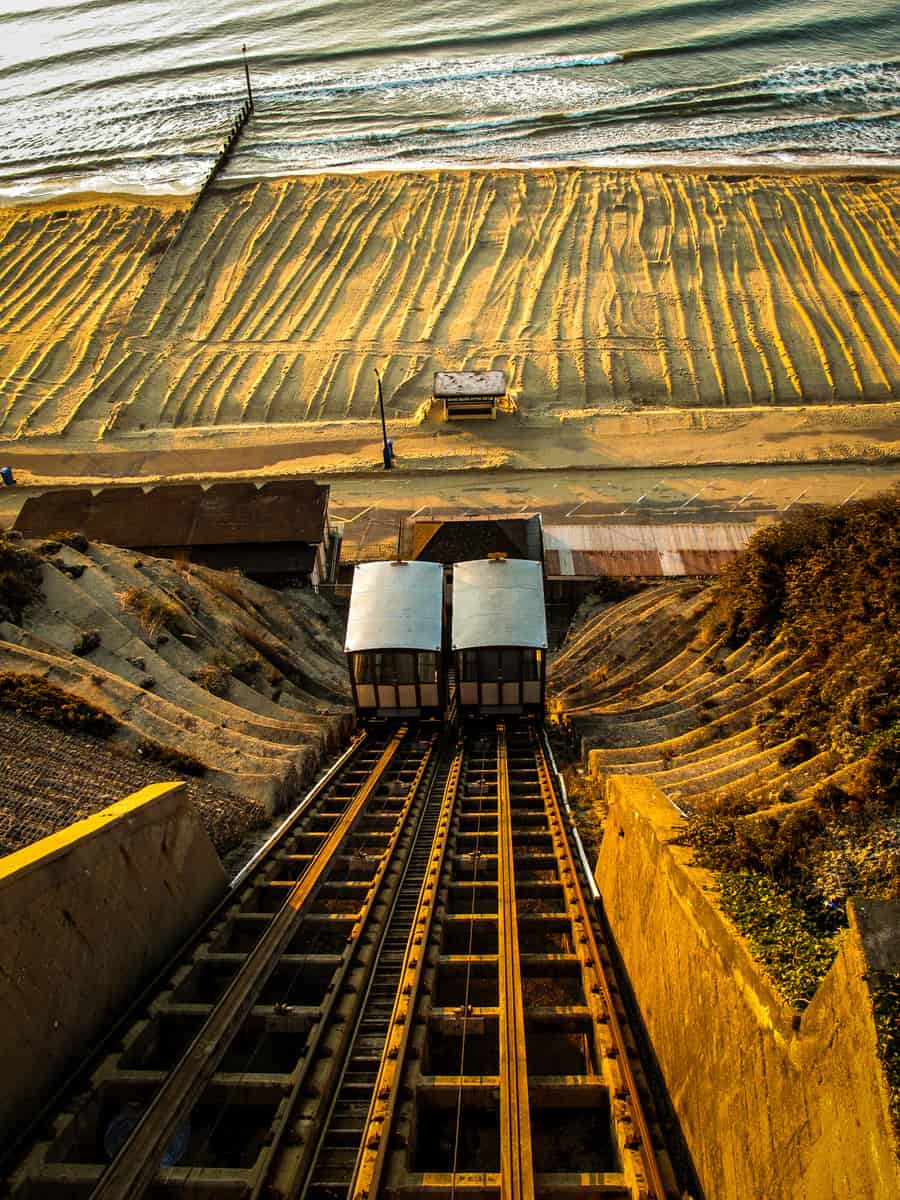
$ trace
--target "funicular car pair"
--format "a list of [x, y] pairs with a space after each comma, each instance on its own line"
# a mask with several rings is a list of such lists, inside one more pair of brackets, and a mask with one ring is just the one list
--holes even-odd
[[357, 713], [362, 719], [410, 716], [443, 719], [455, 699], [461, 716], [543, 713], [547, 638], [542, 569], [540, 562], [496, 557], [454, 564], [449, 582], [442, 564], [404, 560], [358, 564], [354, 574], [345, 645]]

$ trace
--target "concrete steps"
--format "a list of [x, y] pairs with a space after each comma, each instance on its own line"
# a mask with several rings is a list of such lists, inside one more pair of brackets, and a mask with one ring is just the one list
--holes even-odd
[[720, 640], [706, 640], [699, 624], [711, 601], [691, 586], [663, 584], [598, 612], [573, 634], [550, 664], [547, 694], [573, 724], [592, 776], [633, 773], [647, 775], [674, 800], [698, 809], [715, 804], [770, 805], [777, 796], [806, 794], [835, 767], [832, 756], [818, 753], [805, 762], [794, 762], [800, 739], [793, 738], [769, 747], [759, 743], [758, 726], [780, 711], [807, 679], [803, 659], [776, 640], [768, 646], [746, 644], [732, 651]]

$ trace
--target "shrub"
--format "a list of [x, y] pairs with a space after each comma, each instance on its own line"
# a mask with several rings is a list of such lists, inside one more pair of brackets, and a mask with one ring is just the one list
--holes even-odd
[[0, 674], [0, 706], [35, 718], [66, 730], [78, 730], [102, 738], [110, 737], [118, 727], [117, 721], [106, 711], [58, 687], [35, 675], [6, 672]]
[[76, 531], [58, 531], [50, 534], [50, 539], [60, 544], [65, 545], [80, 553], [85, 553], [89, 546], [89, 541], [84, 533]]
[[99, 631], [95, 629], [83, 632], [78, 640], [72, 649], [72, 653], [83, 658], [101, 645], [101, 635]]
[[26, 608], [40, 598], [42, 583], [42, 564], [40, 558], [30, 550], [18, 545], [4, 535], [0, 535], [0, 620], [19, 621]]
[[833, 962], [837, 949], [834, 929], [821, 920], [818, 914], [787, 896], [762, 874], [748, 871], [724, 874], [720, 878], [722, 909], [731, 917], [750, 944], [754, 956], [769, 972], [785, 998], [795, 1007], [803, 1008], [811, 1001], [817, 988]]
[[231, 668], [223, 664], [209, 663], [192, 672], [191, 679], [213, 695], [222, 697], [227, 695], [232, 673]]
[[888, 729], [881, 731], [871, 739], [869, 751], [861, 766], [860, 777], [861, 786], [874, 802], [886, 804], [895, 813], [900, 807], [900, 721]]

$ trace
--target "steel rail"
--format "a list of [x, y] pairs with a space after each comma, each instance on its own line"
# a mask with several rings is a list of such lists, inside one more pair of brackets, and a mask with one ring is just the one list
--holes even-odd
[[588, 907], [580, 883], [556, 790], [553, 785], [548, 761], [539, 738], [535, 735], [534, 748], [555, 851], [561, 867], [561, 876], [571, 904], [575, 909], [574, 921], [578, 931], [575, 941], [575, 950], [586, 976], [594, 981], [586, 990], [587, 1001], [594, 1023], [606, 1025], [612, 1038], [617, 1068], [624, 1085], [625, 1096], [615, 1098], [628, 1101], [627, 1124], [633, 1124], [635, 1132], [626, 1143], [626, 1149], [638, 1151], [647, 1181], [646, 1200], [664, 1200], [669, 1195], [653, 1145], [651, 1133], [630, 1061], [630, 1053], [616, 1009], [614, 998], [605, 974]]
[[397, 730], [360, 789], [322, 842], [314, 858], [236, 975], [233, 985], [226, 991], [153, 1099], [124, 1145], [91, 1193], [92, 1200], [138, 1200], [151, 1185], [171, 1138], [193, 1107], [224, 1056], [238, 1028], [259, 995], [296, 930], [300, 912], [387, 769], [408, 731], [405, 725]]
[[552, 777], [556, 781], [562, 800], [564, 810], [568, 819], [570, 834], [575, 843], [579, 860], [581, 864], [584, 877], [593, 901], [597, 902], [600, 898], [600, 892], [589, 863], [583, 841], [575, 819], [575, 815], [569, 803], [565, 782], [556, 762], [547, 733], [546, 728], [541, 728], [541, 741], [552, 768]]
[[498, 919], [499, 988], [501, 1196], [502, 1200], [533, 1200], [535, 1195], [526, 1055], [524, 1007], [518, 934], [515, 880], [515, 861], [505, 722], [497, 723], [498, 870]]
[[399, 985], [386, 1040], [348, 1200], [371, 1200], [376, 1196], [384, 1169], [391, 1126], [399, 1095], [403, 1067], [412, 1026], [412, 1016], [426, 959], [426, 947], [436, 907], [438, 886], [446, 855], [451, 815], [456, 802], [464, 751], [462, 745], [458, 745], [453, 757], [443, 795], [436, 836], [420, 893], [417, 910], [404, 958]]
[[321, 777], [256, 851], [232, 879], [228, 886], [233, 893], [282, 840], [324, 788], [331, 782], [368, 736], [363, 729], [356, 735], [347, 748], [331, 766], [323, 773]]
[[[264, 1156], [255, 1166], [256, 1182], [246, 1191], [245, 1200], [256, 1200], [269, 1185], [273, 1194], [284, 1194], [277, 1184], [271, 1185], [272, 1176], [278, 1173], [276, 1159], [294, 1117], [299, 1099], [313, 1069], [320, 1043], [325, 1032], [329, 1006], [306, 1048], [304, 1064], [271, 1130]], [[368, 900], [357, 916], [353, 937], [361, 932], [377, 902], [381, 899], [380, 886], [391, 863], [396, 845], [407, 823], [427, 769], [432, 760], [435, 745], [433, 741], [422, 756], [409, 787], [402, 810], [398, 815], [391, 839], [376, 873], [369, 885]], [[408, 854], [389, 905], [389, 913], [381, 923], [366, 966], [363, 984], [373, 975], [393, 907], [409, 860]], [[319, 1102], [315, 1127], [320, 1129], [324, 1123], [322, 1110], [329, 1106], [342, 1060], [334, 1057], [327, 1079], [316, 1085]], [[353, 954], [348, 954], [332, 993], [332, 1001], [336, 1002], [339, 988], [355, 966]], [[366, 987], [364, 986], [354, 1013], [346, 1021], [348, 1046], [352, 1041], [351, 1031], [364, 1007]], [[306, 1146], [299, 1156], [300, 1170], [307, 1164], [311, 1138], [306, 1138]], [[296, 1180], [291, 1180], [291, 1195], [297, 1192]], [[409, 851], [416, 840], [414, 829]], [[419, 813], [424, 812], [424, 799]]]

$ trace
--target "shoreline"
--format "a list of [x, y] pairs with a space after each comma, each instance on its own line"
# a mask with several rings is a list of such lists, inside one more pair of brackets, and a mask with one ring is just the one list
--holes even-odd
[[[298, 169], [276, 175], [216, 180], [215, 191], [236, 191], [253, 187], [319, 179], [381, 178], [399, 175], [502, 175], [553, 171], [568, 172], [655, 174], [735, 179], [797, 177], [873, 180], [900, 178], [900, 159], [883, 162], [868, 159], [847, 163], [832, 161], [809, 162], [799, 159], [787, 162], [745, 160], [737, 161], [613, 161], [569, 159], [535, 162], [507, 162], [468, 164], [436, 163], [363, 167]], [[200, 191], [186, 184], [157, 189], [148, 186], [125, 189], [70, 188], [57, 192], [44, 192], [30, 196], [8, 196], [0, 189], [0, 217], [6, 210], [67, 207], [71, 208], [110, 203], [132, 206], [147, 204], [166, 209], [177, 208], [189, 203]]]

